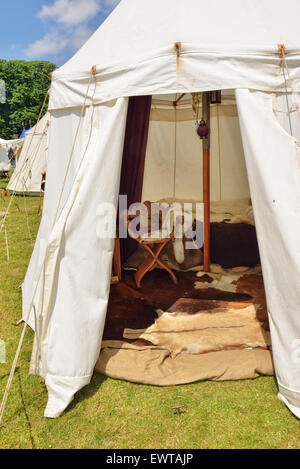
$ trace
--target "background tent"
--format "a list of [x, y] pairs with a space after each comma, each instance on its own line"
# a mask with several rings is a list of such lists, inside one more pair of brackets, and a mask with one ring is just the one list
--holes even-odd
[[[101, 237], [99, 233], [106, 222], [103, 207], [117, 208], [128, 104], [128, 97], [235, 89], [250, 189], [253, 204], [270, 316], [273, 352], [280, 397], [295, 414], [300, 418], [300, 380], [298, 352], [300, 332], [299, 310], [300, 253], [300, 189], [299, 138], [279, 123], [275, 113], [281, 112], [286, 126], [292, 113], [294, 122], [298, 122], [300, 79], [299, 1], [288, 0], [283, 7], [274, 5], [273, 0], [237, 0], [201, 2], [197, 0], [180, 1], [174, 0], [122, 0], [109, 18], [69, 62], [54, 72], [50, 96], [51, 127], [46, 195], [42, 222], [23, 289], [24, 318], [34, 324], [34, 314], [36, 333], [31, 372], [44, 376], [49, 395], [45, 416], [57, 417], [69, 404], [78, 390], [89, 383], [99, 354], [108, 300], [114, 240]], [[293, 106], [292, 110], [279, 105], [281, 93]], [[278, 44], [285, 44], [285, 48], [278, 49]], [[164, 131], [160, 141], [168, 134]]]
[[15, 148], [19, 149], [21, 148], [23, 144], [23, 140], [22, 139], [12, 140], [8, 140], [0, 139], [0, 171], [7, 171], [11, 169], [11, 164], [8, 157], [8, 153], [10, 148], [15, 149]]
[[0, 138], [0, 147], [8, 149], [12, 147], [17, 147], [15, 148], [20, 149], [22, 146], [24, 142], [22, 139], [7, 140], [3, 139]]
[[0, 140], [0, 172], [3, 171], [8, 171], [11, 169], [11, 165], [8, 156], [8, 148], [2, 144], [6, 143], [6, 141], [2, 140]]
[[48, 140], [48, 136], [50, 120], [50, 116], [48, 112], [39, 122], [38, 124], [26, 132], [24, 143], [20, 156], [19, 156], [16, 168], [7, 187], [10, 192], [19, 194], [36, 195], [40, 195], [42, 175], [46, 170], [46, 155]]

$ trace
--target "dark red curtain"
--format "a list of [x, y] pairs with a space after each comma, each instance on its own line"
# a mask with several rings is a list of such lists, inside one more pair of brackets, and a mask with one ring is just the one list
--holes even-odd
[[[139, 96], [137, 97], [130, 97], [129, 101], [126, 128], [124, 146], [120, 188], [120, 195], [127, 195], [128, 203], [128, 209], [132, 203], [141, 202], [142, 195], [145, 161], [147, 146], [152, 96]], [[125, 240], [121, 240], [123, 262], [136, 250], [137, 242], [129, 238]]]

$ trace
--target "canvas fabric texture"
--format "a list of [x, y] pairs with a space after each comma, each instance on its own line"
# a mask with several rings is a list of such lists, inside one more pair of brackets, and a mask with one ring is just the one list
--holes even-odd
[[96, 365], [95, 370], [112, 378], [126, 380], [149, 385], [164, 386], [179, 385], [203, 380], [222, 381], [230, 380], [251, 379], [264, 375], [274, 375], [271, 351], [258, 349], [248, 350], [237, 350], [214, 352], [205, 354], [191, 355], [182, 353], [172, 358], [169, 351], [161, 347], [139, 346], [118, 341], [103, 341], [102, 350]]

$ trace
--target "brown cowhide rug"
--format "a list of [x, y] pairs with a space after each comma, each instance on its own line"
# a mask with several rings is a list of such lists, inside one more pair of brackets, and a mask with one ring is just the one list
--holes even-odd
[[124, 329], [124, 337], [127, 339], [142, 339], [160, 347], [168, 349], [173, 356], [183, 353], [199, 354], [222, 350], [228, 350], [234, 348], [267, 348], [270, 344], [270, 340], [269, 333], [263, 330], [260, 323], [256, 318], [256, 310], [254, 304], [244, 303], [219, 303], [216, 309], [201, 310], [193, 314], [182, 312], [159, 312], [159, 318], [155, 320], [154, 324], [144, 330]]

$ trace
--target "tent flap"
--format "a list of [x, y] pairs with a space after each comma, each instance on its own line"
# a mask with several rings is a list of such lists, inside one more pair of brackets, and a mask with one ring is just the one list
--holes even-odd
[[[87, 140], [82, 143], [78, 171], [73, 181], [68, 183], [69, 187], [62, 185], [61, 190], [70, 193], [57, 218], [47, 227], [48, 220], [41, 226], [37, 247], [43, 236], [46, 244], [42, 278], [35, 278], [35, 282], [40, 282], [39, 294], [35, 300], [37, 352], [33, 356], [32, 368], [45, 377], [49, 398], [45, 416], [52, 418], [59, 416], [72, 400], [75, 393], [90, 381], [99, 354], [106, 313], [110, 284], [114, 239], [100, 236], [102, 224], [105, 220], [102, 208], [109, 202], [115, 210], [117, 205], [127, 108], [127, 98], [92, 108], [83, 118], [82, 132], [87, 135]], [[35, 268], [39, 263], [40, 252], [36, 249], [23, 289], [24, 305], [30, 304], [32, 289], [27, 287], [41, 268]], [[64, 132], [70, 132], [71, 119], [67, 122], [63, 113], [56, 117], [53, 129], [64, 124]], [[57, 157], [60, 153], [59, 142], [50, 146], [49, 159]], [[48, 181], [51, 187], [57, 177], [53, 166], [48, 169]], [[95, 227], [95, 216], [98, 222]]]
[[273, 98], [271, 94], [246, 90], [237, 90], [236, 95], [252, 200], [267, 298], [272, 341], [273, 358], [281, 397], [293, 413], [300, 418], [300, 325], [299, 321], [300, 303], [299, 289], [300, 275], [300, 166], [298, 141], [287, 133], [279, 124], [273, 110]]

